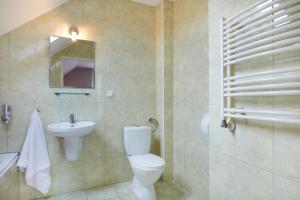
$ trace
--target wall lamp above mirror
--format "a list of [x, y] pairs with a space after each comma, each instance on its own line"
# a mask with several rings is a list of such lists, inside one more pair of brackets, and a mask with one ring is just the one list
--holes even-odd
[[69, 34], [71, 35], [72, 42], [73, 40], [75, 42], [78, 38], [79, 34], [79, 30], [75, 27], [71, 27], [69, 30]]
[[91, 41], [77, 39], [73, 41], [74, 38], [70, 38], [51, 36], [49, 38], [49, 56], [50, 60], [49, 77], [49, 84], [50, 88], [82, 88], [80, 89], [89, 88], [95, 88], [95, 42]]

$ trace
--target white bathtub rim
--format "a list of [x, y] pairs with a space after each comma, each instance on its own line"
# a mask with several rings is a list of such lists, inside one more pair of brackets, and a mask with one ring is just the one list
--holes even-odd
[[18, 157], [18, 153], [1, 153], [0, 155], [1, 157], [1, 154], [12, 154], [12, 158], [11, 159], [6, 166], [5, 165], [3, 169], [1, 169], [0, 174], [0, 178], [2, 178], [11, 167], [15, 164], [18, 159], [19, 155]]

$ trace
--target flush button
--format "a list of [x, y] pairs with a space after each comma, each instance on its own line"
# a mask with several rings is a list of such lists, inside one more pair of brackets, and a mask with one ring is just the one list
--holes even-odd
[[114, 96], [114, 91], [112, 90], [108, 90], [106, 93], [106, 97], [111, 98]]

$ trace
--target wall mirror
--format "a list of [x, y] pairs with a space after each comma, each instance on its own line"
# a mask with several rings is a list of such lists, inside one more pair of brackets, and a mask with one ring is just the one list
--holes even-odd
[[91, 41], [81, 40], [72, 41], [71, 38], [60, 37], [54, 36], [50, 36], [49, 39], [50, 44], [49, 55], [50, 59], [49, 80], [49, 86], [52, 88], [95, 88], [95, 42]]

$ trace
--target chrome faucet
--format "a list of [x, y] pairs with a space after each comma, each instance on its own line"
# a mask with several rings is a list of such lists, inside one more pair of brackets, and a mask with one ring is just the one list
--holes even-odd
[[75, 124], [75, 115], [74, 114], [70, 114], [70, 123]]

